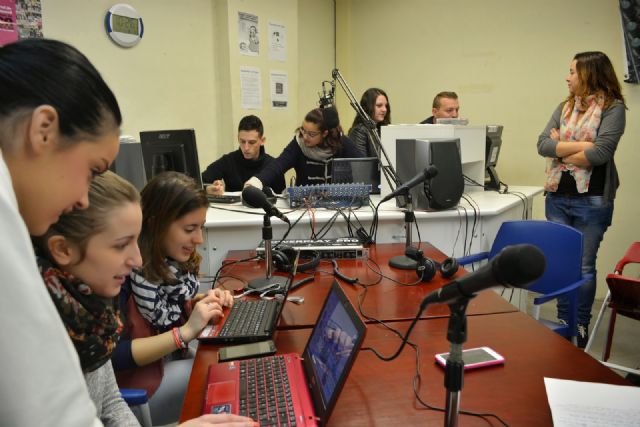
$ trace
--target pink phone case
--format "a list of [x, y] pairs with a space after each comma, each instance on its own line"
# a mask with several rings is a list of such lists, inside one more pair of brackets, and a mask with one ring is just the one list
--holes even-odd
[[[467, 370], [493, 365], [504, 364], [505, 360], [504, 357], [488, 347], [480, 347], [476, 348], [468, 349], [463, 350], [463, 359], [466, 363], [464, 369]], [[446, 365], [446, 360], [443, 356], [449, 353], [440, 353], [435, 355], [436, 364], [437, 363], [444, 368]], [[469, 358], [471, 358], [472, 362], [468, 362]]]

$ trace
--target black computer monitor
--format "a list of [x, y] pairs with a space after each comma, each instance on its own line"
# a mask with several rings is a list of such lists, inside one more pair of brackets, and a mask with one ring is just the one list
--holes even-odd
[[194, 129], [181, 129], [177, 130], [145, 131], [140, 132], [140, 137], [143, 157], [147, 180], [160, 173], [166, 171], [175, 171], [183, 173], [193, 178], [202, 186], [202, 182], [199, 165], [196, 142], [195, 133]]
[[336, 158], [331, 160], [331, 171], [332, 183], [360, 183], [372, 185], [371, 194], [380, 194], [380, 175], [379, 162], [377, 157], [364, 157], [362, 158]]
[[485, 169], [485, 190], [500, 190], [500, 181], [496, 169], [502, 142], [502, 136], [503, 125], [488, 125], [486, 135], [486, 146]]

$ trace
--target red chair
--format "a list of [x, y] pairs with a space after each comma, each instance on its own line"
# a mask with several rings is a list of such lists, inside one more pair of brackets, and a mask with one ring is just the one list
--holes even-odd
[[[607, 363], [610, 356], [615, 324], [617, 315], [625, 316], [640, 321], [640, 280], [622, 275], [624, 267], [628, 264], [633, 263], [640, 264], [640, 242], [634, 242], [628, 249], [624, 256], [618, 263], [615, 268], [614, 273], [607, 275], [606, 279], [609, 289], [607, 296], [604, 301], [597, 320], [592, 338], [595, 336], [595, 331], [600, 321], [605, 308], [609, 307], [611, 311], [610, 321], [607, 330], [606, 342], [603, 349], [602, 358], [602, 362], [609, 367], [631, 373], [640, 374], [640, 370], [628, 368], [623, 366]], [[584, 349], [588, 352], [589, 345]]]

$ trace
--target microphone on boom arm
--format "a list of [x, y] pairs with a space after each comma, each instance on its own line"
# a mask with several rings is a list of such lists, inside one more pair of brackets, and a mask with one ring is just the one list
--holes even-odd
[[262, 190], [256, 187], [252, 186], [247, 186], [242, 192], [242, 199], [247, 202], [249, 206], [257, 208], [261, 208], [270, 216], [275, 216], [287, 223], [290, 223], [289, 219], [267, 200], [267, 197]]
[[334, 105], [335, 87], [335, 83], [332, 81], [322, 81], [322, 92], [318, 92], [319, 98], [319, 104], [320, 108], [324, 108], [333, 107]]

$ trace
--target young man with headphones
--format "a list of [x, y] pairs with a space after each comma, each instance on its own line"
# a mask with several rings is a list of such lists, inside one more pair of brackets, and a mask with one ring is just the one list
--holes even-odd
[[295, 168], [296, 176], [295, 186], [329, 183], [331, 178], [329, 160], [336, 158], [351, 158], [362, 157], [360, 150], [344, 135], [340, 125], [338, 113], [334, 107], [315, 108], [306, 115], [302, 124], [297, 130], [292, 140], [278, 157], [245, 183], [245, 186], [250, 185], [260, 188], [264, 186], [273, 186], [275, 180], [291, 168]]

